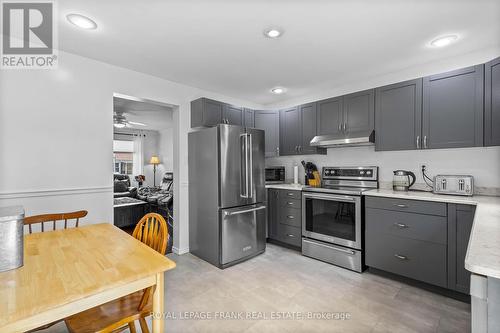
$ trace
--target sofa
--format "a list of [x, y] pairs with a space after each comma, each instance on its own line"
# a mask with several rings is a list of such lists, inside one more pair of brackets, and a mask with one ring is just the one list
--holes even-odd
[[137, 188], [131, 186], [130, 178], [128, 175], [124, 174], [114, 174], [114, 198], [129, 197], [135, 198], [137, 195]]

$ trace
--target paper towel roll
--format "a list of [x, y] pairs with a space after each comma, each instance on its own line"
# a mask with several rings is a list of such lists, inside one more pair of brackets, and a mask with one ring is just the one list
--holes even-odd
[[298, 166], [296, 165], [295, 164], [293, 171], [294, 169], [294, 184], [298, 184], [299, 172]]

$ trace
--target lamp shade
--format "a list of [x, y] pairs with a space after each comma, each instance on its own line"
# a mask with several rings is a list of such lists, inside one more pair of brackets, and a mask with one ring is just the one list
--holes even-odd
[[160, 160], [158, 156], [152, 156], [150, 160], [150, 164], [160, 164]]

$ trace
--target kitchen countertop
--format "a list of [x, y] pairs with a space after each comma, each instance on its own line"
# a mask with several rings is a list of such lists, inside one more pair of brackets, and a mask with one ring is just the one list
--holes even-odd
[[475, 205], [476, 209], [472, 229], [465, 260], [465, 268], [470, 272], [500, 279], [500, 197], [486, 196], [479, 196], [467, 197], [435, 194], [427, 192], [400, 192], [387, 189], [377, 189], [364, 192], [364, 195], [369, 196], [397, 198], [415, 200], [431, 201], [461, 204]]
[[268, 188], [276, 189], [293, 190], [302, 190], [307, 187], [309, 186], [301, 184], [286, 183], [282, 183], [280, 184], [266, 184], [265, 187]]

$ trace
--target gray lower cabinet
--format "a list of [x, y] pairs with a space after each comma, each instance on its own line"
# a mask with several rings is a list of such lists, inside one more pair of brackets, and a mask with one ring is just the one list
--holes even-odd
[[213, 126], [222, 123], [223, 113], [224, 107], [224, 103], [206, 98], [200, 98], [191, 102], [191, 127], [209, 126]]
[[278, 239], [278, 228], [279, 214], [278, 216], [279, 210], [279, 189], [267, 189], [267, 200], [268, 206], [267, 204], [268, 220], [268, 238], [273, 239]]
[[468, 294], [470, 281], [470, 273], [465, 269], [464, 264], [474, 213], [474, 206], [392, 198], [372, 197], [366, 197], [365, 204], [365, 261], [367, 266], [379, 269], [434, 285]]
[[288, 108], [289, 109], [280, 110], [279, 123], [280, 124], [279, 128], [280, 155], [292, 155], [299, 154], [299, 150], [298, 148], [302, 141], [301, 138], [301, 121], [300, 112], [298, 107]]
[[255, 127], [255, 123], [254, 119], [255, 115], [254, 116], [255, 111], [251, 109], [245, 108], [244, 111], [244, 122], [243, 126], [248, 127]]
[[346, 133], [352, 132], [373, 130], [374, 126], [374, 115], [375, 93], [374, 89], [358, 92], [343, 96], [343, 119], [344, 123], [343, 128]]
[[290, 245], [297, 247], [301, 246], [302, 231], [301, 226], [302, 211], [301, 206], [301, 191], [297, 190], [269, 189], [268, 192], [268, 238]]
[[380, 151], [389, 151], [419, 149], [421, 145], [422, 89], [422, 79], [417, 79], [394, 84], [376, 89], [375, 106], [375, 150]]
[[274, 157], [280, 155], [279, 128], [279, 112], [270, 110], [271, 111], [260, 111], [256, 110], [254, 113], [254, 127], [265, 131], [265, 157]]
[[483, 146], [483, 109], [484, 65], [477, 65], [441, 74], [425, 77], [423, 81], [423, 113], [422, 122], [423, 148], [450, 148]]
[[462, 205], [448, 204], [448, 273], [448, 288], [464, 293], [469, 294], [470, 290], [470, 281], [471, 273], [465, 269], [465, 259], [475, 212], [475, 206], [469, 205]]
[[485, 146], [496, 146], [500, 145], [500, 57], [485, 64], [485, 94], [484, 92], [485, 101], [484, 140]]

